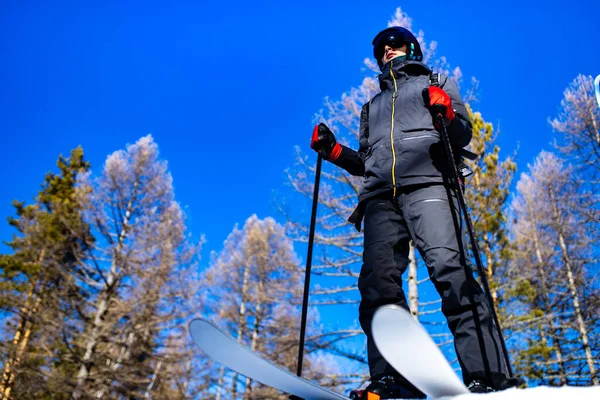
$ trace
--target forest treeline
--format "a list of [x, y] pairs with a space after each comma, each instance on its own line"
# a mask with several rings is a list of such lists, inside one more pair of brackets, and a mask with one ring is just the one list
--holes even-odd
[[[8, 221], [16, 234], [4, 239], [10, 250], [0, 255], [0, 301], [2, 325], [0, 340], [0, 399], [288, 399], [283, 395], [207, 359], [191, 342], [186, 327], [191, 318], [201, 316], [215, 321], [246, 346], [290, 370], [296, 370], [305, 260], [298, 253], [304, 254], [308, 237], [308, 215], [289, 208], [289, 204], [309, 204], [312, 197], [316, 155], [300, 147], [282, 182], [292, 188], [289, 195], [297, 201], [280, 205], [269, 218], [251, 215], [231, 232], [220, 250], [205, 261], [200, 261], [203, 239], [192, 241], [181, 204], [175, 198], [172, 177], [153, 137], [148, 135], [107, 156], [103, 166], [91, 166], [80, 146], [58, 159], [31, 202], [15, 200]], [[599, 280], [600, 190], [600, 108], [595, 101], [592, 76], [578, 75], [565, 90], [558, 114], [548, 119], [555, 136], [551, 151], [542, 151], [531, 164], [517, 166], [515, 154], [505, 155], [495, 141], [499, 132], [476, 111], [476, 84], [463, 92], [475, 128], [470, 150], [482, 156], [470, 166], [474, 173], [466, 181], [466, 196], [486, 274], [515, 371], [531, 385], [600, 385], [600, 284]], [[360, 180], [326, 164], [321, 177], [304, 376], [341, 393], [368, 381], [364, 337], [357, 323], [358, 292], [356, 284], [362, 260], [362, 234], [346, 221], [354, 209]], [[405, 285], [412, 313], [425, 325], [450, 360], [455, 360], [451, 339], [423, 261], [412, 249]], [[327, 100], [317, 119], [328, 123], [344, 144], [357, 148], [360, 106], [377, 92], [376, 64], [366, 59], [369, 72], [362, 82], [335, 101]], [[450, 66], [444, 57], [435, 56], [436, 42], [427, 42], [420, 31], [426, 63], [462, 84], [461, 68]], [[390, 23], [412, 29], [412, 20], [398, 8]]]

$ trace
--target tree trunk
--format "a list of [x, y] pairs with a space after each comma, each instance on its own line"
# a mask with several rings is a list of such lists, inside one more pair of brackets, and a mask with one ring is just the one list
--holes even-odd
[[105, 287], [100, 293], [90, 338], [88, 340], [86, 346], [86, 350], [81, 361], [81, 366], [77, 376], [76, 386], [72, 396], [75, 400], [82, 397], [84, 383], [89, 376], [93, 363], [92, 358], [99, 343], [101, 334], [104, 327], [104, 317], [108, 309], [108, 305], [116, 293], [115, 287], [117, 283], [118, 269], [118, 264], [121, 260], [123, 245], [129, 225], [129, 221], [131, 217], [134, 202], [136, 198], [138, 185], [139, 187], [139, 176], [134, 183], [131, 198], [127, 206], [121, 230], [116, 248], [113, 256], [110, 270], [106, 279]]
[[[253, 352], [257, 350], [259, 336], [259, 332], [261, 327], [262, 319], [261, 315], [262, 309], [262, 302], [264, 290], [264, 284], [262, 280], [259, 283], [259, 291], [257, 295], [257, 300], [255, 316], [255, 322], [253, 332], [252, 331], [251, 350]], [[246, 380], [246, 390], [244, 396], [245, 400], [249, 399], [252, 391], [252, 380], [248, 377]]]
[[148, 399], [152, 399], [151, 393], [153, 389], [154, 384], [160, 371], [162, 364], [162, 360], [159, 360], [156, 366], [152, 377], [145, 394], [144, 398]]
[[[486, 272], [488, 284], [491, 290], [492, 302], [492, 306], [496, 309], [496, 313], [498, 313], [498, 293], [494, 278], [494, 273], [495, 273], [492, 260], [493, 258], [492, 252], [489, 244], [486, 237], [484, 241], [483, 251], [484, 251], [486, 262], [485, 270]], [[487, 233], [484, 235], [487, 236]]]
[[[238, 323], [237, 338], [238, 343], [242, 343], [244, 331], [246, 323], [246, 307], [247, 299], [249, 282], [250, 274], [250, 265], [246, 261], [244, 269], [243, 279], [241, 295], [241, 301], [239, 309], [238, 319]], [[232, 394], [231, 399], [235, 400], [237, 393], [237, 384], [238, 374], [236, 371], [233, 376], [232, 385]]]
[[[540, 277], [540, 281], [542, 293], [542, 297], [544, 304], [545, 312], [544, 316], [548, 324], [548, 328], [552, 338], [552, 348], [554, 349], [556, 360], [558, 364], [560, 381], [561, 386], [567, 384], [566, 372], [562, 351], [559, 344], [555, 342], [557, 337], [557, 330], [555, 326], [553, 316], [546, 278], [546, 274], [544, 268], [546, 264], [543, 259], [541, 251], [541, 247], [537, 230], [534, 226], [532, 232], [532, 236], [534, 242], [538, 273]], [[527, 205], [531, 216], [535, 215], [532, 205], [528, 201]]]
[[[41, 301], [40, 295], [35, 298], [35, 289], [40, 280], [36, 279], [36, 281], [31, 284], [27, 294], [26, 301], [21, 311], [21, 316], [19, 324], [12, 342], [14, 351], [14, 355], [7, 360], [4, 369], [0, 389], [4, 399], [9, 399], [15, 377], [14, 369], [17, 368], [21, 361], [24, 353], [31, 333], [32, 327], [31, 317], [36, 313]], [[44, 259], [46, 249], [42, 249], [37, 263], [41, 265]], [[32, 301], [34, 302], [34, 306], [29, 306]]]
[[419, 311], [419, 298], [418, 294], [417, 271], [417, 261], [415, 255], [415, 249], [413, 241], [410, 241], [409, 248], [409, 254], [408, 277], [408, 294], [410, 311], [414, 319], [418, 321]]
[[225, 367], [223, 366], [220, 367], [218, 382], [217, 381], [217, 386], [218, 390], [217, 391], [216, 400], [221, 400], [221, 395], [224, 389], [223, 385], [224, 377], [224, 373]]

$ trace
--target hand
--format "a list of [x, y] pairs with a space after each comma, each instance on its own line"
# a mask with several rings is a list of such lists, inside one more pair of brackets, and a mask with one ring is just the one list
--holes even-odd
[[321, 123], [314, 128], [311, 140], [310, 147], [321, 155], [325, 160], [334, 161], [340, 156], [342, 150], [341, 145], [337, 143], [333, 132], [323, 123]]
[[425, 100], [425, 104], [429, 106], [430, 111], [434, 118], [434, 125], [436, 129], [440, 129], [437, 122], [437, 117], [440, 113], [443, 117], [445, 126], [449, 126], [455, 118], [455, 114], [452, 105], [452, 101], [449, 95], [444, 90], [437, 86], [431, 86], [427, 89], [424, 89], [423, 93]]

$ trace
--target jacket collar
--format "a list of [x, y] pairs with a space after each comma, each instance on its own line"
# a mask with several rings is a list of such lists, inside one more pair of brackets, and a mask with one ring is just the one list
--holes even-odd
[[405, 82], [412, 76], [425, 75], [429, 75], [433, 72], [426, 65], [420, 62], [409, 60], [399, 60], [393, 59], [382, 67], [382, 72], [378, 77], [381, 91], [389, 89], [394, 91], [394, 80], [392, 77], [391, 71], [393, 71], [394, 77], [398, 84]]

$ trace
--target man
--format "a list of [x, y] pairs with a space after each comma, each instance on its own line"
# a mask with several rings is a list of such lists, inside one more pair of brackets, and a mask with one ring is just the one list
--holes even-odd
[[364, 216], [364, 243], [363, 264], [358, 282], [361, 298], [358, 317], [366, 335], [371, 382], [362, 395], [366, 400], [369, 393], [383, 398], [426, 398], [423, 394], [398, 374], [383, 358], [375, 346], [371, 333], [371, 321], [376, 309], [385, 304], [395, 304], [408, 308], [402, 285], [402, 276], [408, 265], [409, 240], [413, 240], [427, 266], [431, 279], [442, 299], [442, 309], [455, 340], [455, 347], [462, 370], [465, 383], [472, 392], [486, 392], [505, 388], [512, 384], [507, 380], [500, 342], [493, 324], [490, 308], [482, 291], [466, 264], [465, 249], [461, 227], [457, 227], [458, 203], [448, 181], [451, 166], [443, 148], [435, 115], [441, 113], [453, 148], [460, 149], [468, 145], [472, 137], [472, 125], [455, 83], [441, 75], [438, 86], [430, 86], [431, 71], [422, 62], [422, 54], [419, 43], [412, 33], [402, 27], [391, 27], [379, 33], [373, 41], [374, 55], [381, 70], [379, 77], [381, 91], [361, 109], [358, 152], [340, 144], [325, 123], [315, 126], [310, 146], [327, 160], [356, 176], [364, 176], [359, 196], [359, 206], [351, 218], [358, 230]]

